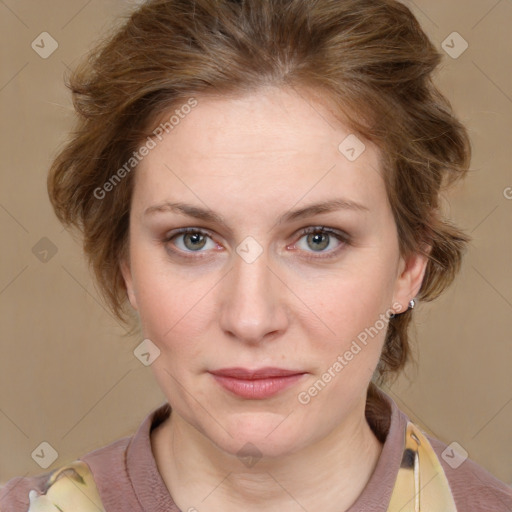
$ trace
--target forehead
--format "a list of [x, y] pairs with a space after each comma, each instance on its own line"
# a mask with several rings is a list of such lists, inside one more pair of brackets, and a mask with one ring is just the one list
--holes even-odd
[[[305, 89], [282, 88], [270, 86], [258, 89], [250, 93], [224, 96], [210, 94], [196, 97], [197, 106], [180, 119], [173, 115], [176, 125], [172, 130], [175, 141], [187, 137], [193, 131], [194, 138], [189, 142], [195, 146], [195, 152], [199, 153], [203, 148], [210, 152], [214, 150], [216, 154], [233, 153], [233, 149], [255, 155], [283, 152], [300, 149], [311, 149], [314, 141], [320, 142], [326, 151], [330, 146], [337, 150], [339, 139], [351, 133], [346, 123], [335, 118], [326, 101], [320, 101], [316, 94], [316, 99]], [[162, 116], [163, 122], [181, 109], [179, 104]]]
[[[182, 116], [169, 132], [163, 134], [162, 140], [155, 139], [156, 145], [137, 167], [135, 195], [144, 203], [194, 196], [209, 197], [214, 193], [221, 194], [225, 201], [234, 196], [271, 201], [274, 196], [294, 205], [301, 195], [308, 199], [325, 199], [325, 194], [335, 189], [346, 192], [355, 201], [376, 201], [384, 190], [379, 168], [379, 152], [375, 146], [352, 133], [349, 127], [335, 118], [326, 106], [298, 91], [270, 88], [237, 97], [196, 96], [197, 106], [187, 114]], [[178, 110], [179, 106], [162, 117], [164, 122]]]

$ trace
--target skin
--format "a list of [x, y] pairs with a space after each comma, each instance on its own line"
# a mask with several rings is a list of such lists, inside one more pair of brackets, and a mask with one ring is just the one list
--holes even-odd
[[[387, 311], [402, 312], [419, 290], [427, 260], [417, 253], [404, 260], [399, 254], [397, 232], [381, 174], [378, 148], [365, 140], [366, 150], [352, 163], [337, 148], [351, 131], [331, 115], [327, 108], [292, 90], [269, 88], [237, 97], [197, 97], [198, 106], [145, 157], [136, 171], [130, 222], [129, 259], [120, 263], [131, 303], [138, 313], [144, 334], [161, 350], [151, 369], [173, 409], [171, 417], [152, 433], [152, 448], [161, 475], [180, 510], [237, 511], [346, 510], [357, 499], [373, 472], [382, 448], [364, 416], [366, 390], [379, 359], [385, 336], [385, 327], [306, 405], [298, 401], [299, 392], [309, 389], [365, 329], [373, 325]], [[207, 371], [234, 366], [252, 368], [270, 366], [307, 371], [298, 383], [270, 398], [255, 401], [234, 396], [219, 385]], [[337, 197], [361, 203], [367, 210], [343, 209], [282, 223], [276, 219], [292, 210]], [[144, 215], [147, 208], [167, 201], [178, 201], [213, 210], [224, 218], [227, 226], [169, 211]], [[250, 264], [235, 251], [248, 235], [254, 238], [264, 252]], [[339, 241], [334, 235], [312, 238], [300, 230], [320, 225], [350, 235], [348, 242]], [[262, 457], [249, 467], [236, 453], [250, 442]], [[207, 238], [173, 233], [184, 226], [206, 230]]]

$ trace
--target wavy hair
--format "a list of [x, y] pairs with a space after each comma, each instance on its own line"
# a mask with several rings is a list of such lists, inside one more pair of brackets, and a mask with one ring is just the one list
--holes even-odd
[[[428, 255], [428, 263], [418, 298], [426, 302], [434, 299], [455, 279], [469, 237], [441, 215], [439, 201], [441, 192], [467, 173], [470, 160], [470, 144], [466, 129], [455, 116], [448, 101], [435, 86], [431, 77], [442, 58], [407, 7], [393, 0], [149, 0], [127, 16], [108, 38], [101, 41], [67, 79], [78, 118], [74, 133], [52, 163], [48, 178], [48, 193], [57, 217], [64, 225], [78, 228], [83, 238], [84, 251], [106, 301], [117, 318], [129, 324], [126, 289], [118, 263], [126, 254], [134, 170], [126, 175], [103, 200], [96, 193], [130, 158], [164, 113], [200, 94], [242, 94], [269, 85], [305, 89], [327, 101], [354, 132], [374, 142], [381, 151], [385, 183], [399, 236], [400, 253], [404, 256], [416, 251]], [[411, 356], [408, 335], [412, 313], [411, 309], [391, 319], [376, 374], [381, 384], [400, 371]]]

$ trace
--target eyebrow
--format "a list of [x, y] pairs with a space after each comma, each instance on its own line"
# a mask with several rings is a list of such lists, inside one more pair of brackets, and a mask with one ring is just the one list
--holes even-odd
[[[360, 212], [368, 212], [369, 208], [357, 202], [340, 198], [317, 203], [285, 213], [278, 219], [277, 224], [295, 221], [301, 219], [324, 213], [328, 213], [340, 210], [346, 210]], [[227, 224], [224, 218], [210, 209], [196, 206], [180, 202], [167, 202], [148, 207], [144, 212], [144, 216], [150, 214], [168, 212], [181, 214], [202, 220], [207, 222], [216, 223], [227, 228]]]

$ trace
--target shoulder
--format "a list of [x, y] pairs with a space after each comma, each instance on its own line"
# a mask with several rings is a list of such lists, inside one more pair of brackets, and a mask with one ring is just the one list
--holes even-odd
[[46, 482], [52, 472], [48, 472], [37, 476], [29, 477], [16, 477], [11, 479], [4, 485], [0, 487], [0, 512], [12, 512], [27, 511], [29, 506], [29, 494], [32, 489], [42, 493]]
[[89, 453], [83, 457], [53, 470], [34, 476], [13, 478], [0, 488], [0, 512], [41, 512], [49, 510], [58, 510], [64, 512], [103, 512], [104, 508], [96, 482], [98, 476], [94, 467], [101, 467], [114, 478], [124, 461], [124, 451], [130, 438], [123, 438], [108, 445]]
[[170, 415], [170, 404], [165, 403], [149, 413], [134, 434], [123, 437], [107, 445], [90, 452], [71, 463], [39, 475], [11, 478], [0, 490], [0, 512], [44, 512], [49, 511], [74, 512], [101, 512], [105, 510], [140, 510], [140, 506], [131, 481], [134, 476], [143, 482], [147, 475], [140, 468], [151, 463], [152, 458], [150, 433], [152, 428], [157, 426]]
[[[438, 460], [433, 462], [442, 472], [450, 489], [457, 511], [486, 512], [512, 512], [512, 488], [495, 477], [485, 469], [467, 456], [461, 456], [454, 448], [454, 444], [449, 445], [425, 432], [419, 424], [414, 424], [415, 428], [425, 437], [432, 449], [432, 456]], [[405, 457], [407, 450], [407, 430], [406, 425], [410, 425], [410, 419], [397, 405], [391, 397], [381, 389], [377, 388], [372, 393], [387, 402], [390, 410], [390, 419], [391, 429], [387, 432], [392, 434], [391, 440], [398, 444], [399, 435], [396, 433], [405, 429], [406, 437], [403, 445]], [[383, 407], [380, 416], [385, 419], [387, 413]]]
[[104, 511], [91, 471], [87, 464], [79, 459], [69, 464], [55, 470], [33, 477], [17, 477], [8, 481], [0, 490], [0, 512], [41, 512], [49, 510], [54, 510], [84, 512], [99, 512]]
[[485, 469], [474, 461], [461, 455], [452, 446], [448, 445], [436, 438], [426, 435], [442, 466], [451, 489], [458, 510], [470, 510], [476, 512], [512, 512], [512, 488], [495, 477]]

